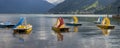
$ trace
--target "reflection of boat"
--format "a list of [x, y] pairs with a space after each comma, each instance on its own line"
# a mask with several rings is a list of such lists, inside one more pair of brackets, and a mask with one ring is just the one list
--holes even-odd
[[16, 23], [14, 30], [14, 33], [30, 33], [32, 30], [32, 25], [28, 24], [27, 25], [26, 18], [22, 18], [21, 16], [20, 23], [19, 21], [17, 25]]
[[71, 26], [81, 26], [83, 24], [78, 23], [78, 18], [75, 16], [73, 16], [74, 22], [66, 23], [66, 25]]
[[0, 28], [13, 28], [14, 26], [15, 25], [11, 24], [12, 23], [8, 21], [4, 23], [2, 21], [0, 24]]
[[74, 26], [74, 32], [78, 32], [78, 26]]
[[104, 17], [104, 19], [103, 19], [101, 24], [97, 24], [97, 26], [101, 29], [114, 29], [115, 26], [111, 25], [110, 22], [109, 18], [108, 17]]
[[63, 41], [63, 34], [62, 36], [61, 32], [55, 32], [55, 33], [57, 36], [57, 40], [59, 41]]
[[61, 17], [60, 16], [57, 20], [56, 24], [52, 27], [52, 31], [53, 30], [56, 32], [68, 32], [69, 30], [69, 28], [66, 28], [64, 22], [63, 18]]
[[99, 17], [97, 21], [94, 21], [95, 24], [101, 24], [102, 20], [102, 17]]
[[24, 42], [26, 38], [27, 39], [29, 37], [30, 33], [29, 34], [25, 34], [17, 33], [18, 34], [14, 33], [13, 32], [13, 37], [18, 38], [20, 40], [18, 41]]
[[109, 36], [110, 33], [112, 31], [108, 29], [102, 29], [102, 32], [104, 36]]

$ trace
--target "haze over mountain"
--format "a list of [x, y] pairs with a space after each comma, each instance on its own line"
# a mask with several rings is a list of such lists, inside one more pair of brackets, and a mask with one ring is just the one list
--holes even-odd
[[55, 6], [55, 5], [52, 4], [44, 0], [0, 0], [0, 13], [43, 13], [47, 12], [47, 11]]
[[[64, 12], [64, 13], [70, 13], [70, 12], [91, 12], [91, 13], [97, 13], [98, 14], [102, 13], [102, 14], [106, 14], [108, 12], [113, 14], [115, 13], [118, 11], [116, 10], [117, 8], [120, 5], [120, 0], [66, 0], [64, 2], [59, 4], [53, 8], [49, 10], [50, 13], [60, 13], [60, 12]], [[109, 7], [112, 6], [112, 7]], [[108, 8], [111, 8], [111, 9]], [[113, 9], [113, 8], [115, 8]], [[111, 10], [112, 9], [112, 10]], [[109, 11], [108, 11], [109, 10]]]

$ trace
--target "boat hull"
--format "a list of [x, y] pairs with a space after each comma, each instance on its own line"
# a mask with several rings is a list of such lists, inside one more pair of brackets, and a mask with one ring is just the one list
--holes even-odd
[[28, 28], [30, 29], [14, 29], [14, 33], [16, 34], [17, 33], [28, 34], [32, 31], [32, 28]]
[[32, 26], [30, 25], [19, 25], [19, 26], [13, 29], [15, 34], [18, 33], [29, 34], [32, 30]]
[[0, 25], [0, 28], [12, 28], [16, 25]]
[[120, 19], [120, 16], [118, 15], [113, 15], [112, 18], [116, 19]]
[[53, 30], [56, 32], [69, 32], [69, 28], [60, 28], [52, 27], [52, 31]]
[[114, 29], [116, 27], [112, 25], [108, 26], [99, 24], [96, 26], [102, 29]]
[[74, 24], [76, 23], [66, 23], [66, 25], [71, 26], [81, 26], [83, 24], [78, 23]]

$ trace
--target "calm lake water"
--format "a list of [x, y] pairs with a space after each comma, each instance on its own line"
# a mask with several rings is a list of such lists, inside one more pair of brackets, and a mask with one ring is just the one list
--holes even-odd
[[[76, 28], [78, 28], [78, 31], [75, 32], [74, 29], [74, 27], [66, 26], [70, 28], [70, 32], [66, 33], [60, 33], [63, 35], [62, 40], [58, 41], [58, 38], [56, 33], [52, 30], [51, 31], [51, 27], [55, 24], [57, 18], [56, 17], [52, 18], [54, 17], [43, 17], [32, 15], [34, 16], [26, 16], [27, 20], [27, 24], [28, 23], [33, 25], [33, 29], [31, 33], [29, 34], [19, 34], [13, 35], [13, 31], [12, 29], [4, 28], [0, 28], [0, 48], [120, 48], [120, 21], [116, 21], [115, 19], [110, 18], [112, 26], [113, 25], [115, 25], [115, 29], [114, 29], [110, 31], [110, 35], [109, 36], [105, 36], [102, 34], [102, 30], [101, 30], [96, 26], [97, 25], [92, 22], [97, 20], [97, 18], [93, 17], [79, 17], [79, 22], [83, 25]], [[14, 24], [16, 24], [19, 20], [20, 16], [14, 15], [15, 16], [10, 15], [6, 16], [2, 15], [0, 17], [0, 21], [10, 21]], [[70, 17], [64, 17], [64, 21], [66, 22], [70, 22], [72, 18]]]

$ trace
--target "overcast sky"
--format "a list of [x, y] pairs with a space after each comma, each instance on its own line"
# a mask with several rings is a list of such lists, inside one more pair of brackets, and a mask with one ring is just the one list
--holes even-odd
[[45, 0], [48, 2], [56, 5], [57, 4], [58, 4], [64, 1], [65, 0]]

